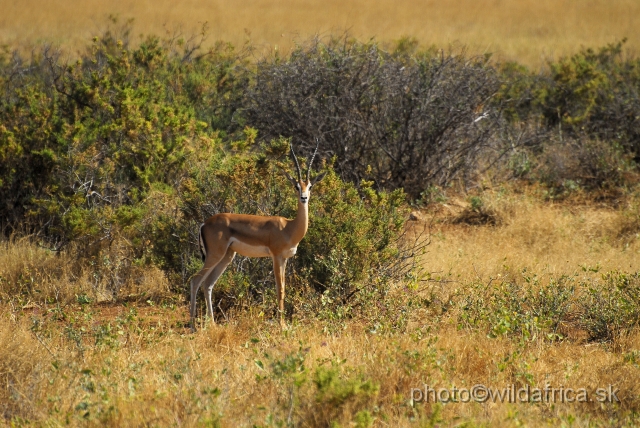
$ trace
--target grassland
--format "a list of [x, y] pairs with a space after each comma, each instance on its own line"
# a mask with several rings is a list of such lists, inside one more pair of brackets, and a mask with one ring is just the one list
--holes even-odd
[[[398, 287], [392, 299], [427, 299], [432, 303], [408, 312], [405, 326], [373, 325], [366, 319], [349, 319], [338, 327], [318, 319], [293, 316], [289, 330], [282, 332], [263, 306], [227, 315], [230, 319], [190, 335], [186, 302], [166, 291], [167, 283], [160, 271], [147, 271], [139, 284], [121, 292], [130, 297], [120, 304], [97, 301], [95, 279], [59, 266], [73, 263], [24, 241], [4, 242], [0, 248], [0, 277], [3, 283], [0, 364], [3, 412], [48, 424], [119, 426], [328, 426], [330, 420], [348, 426], [430, 426], [441, 425], [540, 426], [632, 426], [637, 422], [640, 336], [635, 328], [604, 342], [589, 342], [587, 332], [572, 320], [577, 314], [566, 316], [559, 327], [559, 337], [493, 333], [480, 325], [467, 324], [464, 317], [464, 302], [488, 291], [493, 283], [500, 287], [513, 282], [536, 293], [567, 278], [575, 286], [597, 287], [609, 277], [639, 270], [640, 242], [637, 233], [637, 195], [629, 195], [615, 207], [575, 199], [556, 204], [545, 201], [538, 189], [500, 189], [479, 195], [500, 221], [498, 226], [472, 226], [456, 223], [468, 206], [467, 198], [451, 198], [420, 214], [423, 219], [407, 223], [417, 228], [430, 223], [433, 241], [423, 260], [433, 279], [414, 291]], [[613, 385], [620, 403], [494, 403], [411, 403], [411, 388], [423, 388], [424, 383], [436, 388], [463, 388], [478, 384], [499, 388], [514, 384], [594, 390]], [[43, 295], [55, 296], [59, 303], [29, 300], [36, 288]], [[5, 291], [10, 283], [23, 283], [24, 294], [8, 296]], [[487, 299], [489, 309], [502, 309]]]
[[186, 34], [196, 34], [205, 21], [209, 27], [209, 41], [224, 40], [240, 47], [247, 40], [266, 53], [277, 48], [286, 53], [296, 41], [305, 40], [312, 35], [342, 34], [346, 31], [362, 41], [374, 37], [381, 42], [391, 42], [404, 37], [415, 37], [422, 45], [444, 47], [453, 44], [464, 45], [475, 53], [493, 52], [501, 59], [514, 60], [537, 68], [547, 60], [574, 53], [581, 47], [603, 46], [626, 37], [630, 40], [627, 47], [637, 52], [640, 46], [640, 4], [632, 0], [595, 0], [589, 1], [555, 0], [456, 0], [444, 2], [431, 0], [409, 1], [380, 0], [373, 2], [359, 0], [314, 2], [301, 0], [291, 1], [240, 0], [235, 2], [192, 0], [177, 3], [166, 0], [151, 1], [135, 1], [119, 0], [107, 3], [94, 0], [75, 2], [64, 0], [47, 1], [27, 0], [19, 2], [2, 0], [0, 4], [0, 43], [28, 46], [38, 42], [47, 41], [64, 45], [72, 51], [83, 48], [87, 39], [104, 31], [108, 15], [117, 15], [122, 20], [134, 18], [136, 32], [146, 34], [172, 33], [180, 30]]

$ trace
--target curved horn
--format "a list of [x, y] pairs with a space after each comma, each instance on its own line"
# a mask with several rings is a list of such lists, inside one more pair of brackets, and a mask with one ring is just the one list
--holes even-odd
[[307, 181], [308, 183], [310, 180], [310, 174], [311, 166], [317, 153], [319, 145], [319, 140], [316, 136], [316, 146], [312, 156], [309, 162], [308, 161], [307, 175], [306, 173]]
[[299, 181], [302, 181], [301, 171], [300, 168], [299, 163], [295, 154], [293, 148], [292, 142], [290, 142], [290, 152], [292, 156], [295, 163], [296, 168]]

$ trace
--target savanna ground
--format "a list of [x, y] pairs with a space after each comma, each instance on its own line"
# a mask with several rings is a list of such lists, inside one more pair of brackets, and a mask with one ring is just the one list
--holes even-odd
[[[635, 426], [640, 380], [640, 334], [633, 328], [602, 342], [589, 341], [589, 330], [579, 323], [579, 298], [573, 294], [557, 328], [556, 337], [528, 326], [514, 336], [499, 330], [509, 318], [509, 303], [490, 297], [494, 285], [498, 293], [548, 290], [551, 284], [566, 281], [576, 287], [616, 286], [609, 279], [638, 272], [640, 249], [637, 212], [638, 194], [629, 195], [615, 207], [578, 199], [561, 203], [548, 203], [536, 188], [491, 190], [480, 194], [488, 208], [500, 220], [497, 226], [472, 226], [459, 222], [470, 205], [463, 198], [438, 204], [408, 223], [419, 231], [429, 223], [433, 240], [422, 260], [432, 277], [414, 291], [400, 285], [390, 293], [401, 302], [423, 299], [430, 302], [417, 308], [406, 307], [406, 325], [401, 329], [359, 318], [343, 322], [339, 327], [316, 319], [292, 317], [289, 330], [283, 331], [265, 306], [226, 314], [216, 324], [191, 335], [185, 298], [171, 293], [161, 271], [148, 270], [138, 287], [125, 291], [129, 297], [117, 303], [91, 301], [85, 294], [96, 288], [90, 277], [52, 279], [47, 273], [71, 262], [29, 243], [28, 238], [2, 243], [0, 277], [51, 294], [75, 294], [67, 305], [39, 303], [3, 295], [1, 371], [5, 381], [4, 398], [12, 398], [13, 411], [44, 424], [163, 425], [277, 426], [282, 425], [325, 426], [333, 422], [356, 426], [513, 425], [585, 426], [600, 425]], [[528, 385], [586, 389], [593, 401], [596, 388], [614, 387], [621, 402], [545, 403], [411, 403], [412, 388], [424, 388], [424, 383], [433, 388], [468, 388], [479, 383], [494, 388]], [[492, 329], [474, 327], [464, 315], [467, 299], [483, 295], [488, 310], [506, 312], [492, 321]]]
[[[15, 136], [21, 123], [35, 141], [41, 129], [80, 142], [110, 133], [82, 134], [85, 129], [106, 124], [128, 138], [132, 167], [96, 166], [95, 177], [126, 175], [131, 187], [149, 188], [141, 196], [96, 184], [101, 194], [111, 191], [114, 208], [74, 182], [75, 197], [54, 192], [68, 184], [58, 177], [23, 216], [30, 219], [67, 207], [55, 226], [69, 237], [63, 250], [35, 230], [6, 232], [0, 246], [0, 408], [6, 425], [197, 426], [637, 426], [640, 418], [640, 196], [637, 167], [606, 152], [617, 164], [596, 166], [606, 174], [601, 187], [588, 187], [589, 175], [573, 164], [577, 176], [544, 177], [503, 180], [487, 175], [470, 185], [433, 187], [428, 201], [403, 202], [400, 212], [405, 241], [422, 232], [430, 244], [415, 255], [419, 269], [361, 300], [372, 308], [335, 304], [340, 294], [316, 293], [304, 280], [306, 266], [296, 266], [289, 283], [306, 285], [287, 294], [288, 330], [279, 329], [272, 288], [251, 288], [246, 279], [271, 277], [270, 269], [242, 262], [221, 281], [216, 323], [190, 333], [185, 279], [198, 268], [194, 239], [185, 238], [196, 226], [185, 220], [178, 228], [170, 219], [194, 206], [215, 206], [225, 186], [231, 188], [228, 205], [240, 211], [262, 209], [290, 216], [291, 190], [264, 176], [264, 159], [247, 157], [256, 137], [250, 129], [229, 144], [178, 108], [160, 117], [198, 153], [194, 158], [181, 154], [140, 174], [139, 147], [157, 137], [150, 131], [159, 119], [145, 121], [144, 104], [155, 105], [156, 99], [139, 103], [123, 84], [129, 122], [105, 113], [97, 123], [59, 132], [46, 121], [60, 112], [38, 103], [47, 97], [25, 91], [25, 115], [32, 121], [12, 122]], [[209, 21], [209, 40], [225, 39], [240, 47], [248, 40], [259, 50], [286, 49], [312, 34], [349, 32], [356, 37], [391, 43], [409, 35], [426, 46], [459, 43], [474, 52], [494, 52], [503, 58], [539, 68], [547, 58], [576, 53], [581, 46], [601, 46], [628, 36], [625, 49], [637, 50], [640, 7], [635, 1], [456, 2], [328, 2], [318, 5], [206, 2], [114, 2], [108, 5], [98, 2], [0, 2], [0, 41], [20, 50], [54, 40], [68, 52], [81, 51], [109, 13], [136, 18], [136, 31], [151, 34]], [[414, 389], [469, 388], [479, 384], [491, 388], [585, 388], [589, 402], [534, 401], [418, 402]], [[356, 193], [332, 173], [311, 197], [311, 207], [326, 213], [343, 198], [375, 205], [366, 184]], [[109, 80], [125, 74], [135, 54], [118, 61], [110, 78], [96, 83], [88, 102], [94, 112], [113, 101]], [[313, 217], [307, 241], [333, 238], [332, 218], [342, 223], [361, 212], [344, 210], [325, 221]], [[335, 276], [353, 268], [328, 251], [306, 254], [321, 245], [306, 243], [297, 260], [325, 259]], [[72, 146], [68, 153], [79, 153], [73, 164], [51, 156], [63, 171], [86, 172], [97, 152]], [[69, 93], [78, 98], [85, 94], [81, 76], [71, 71]], [[598, 402], [594, 391], [614, 389], [619, 400]], [[219, 153], [218, 146], [241, 159], [234, 163]], [[6, 128], [0, 128], [1, 143], [11, 142]], [[558, 156], [563, 162], [574, 154], [572, 147]], [[69, 115], [82, 124], [82, 107]], [[558, 153], [549, 150], [537, 169]], [[383, 217], [382, 225], [394, 223], [394, 216]], [[116, 199], [131, 200], [115, 210]], [[172, 260], [183, 272], [167, 269]], [[108, 45], [98, 54], [113, 54]]]

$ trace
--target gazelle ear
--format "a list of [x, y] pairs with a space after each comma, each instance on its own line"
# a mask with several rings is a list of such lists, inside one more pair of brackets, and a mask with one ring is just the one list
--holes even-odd
[[325, 171], [314, 178], [311, 182], [311, 186], [314, 186], [315, 184], [323, 179], [327, 173], [326, 171]]

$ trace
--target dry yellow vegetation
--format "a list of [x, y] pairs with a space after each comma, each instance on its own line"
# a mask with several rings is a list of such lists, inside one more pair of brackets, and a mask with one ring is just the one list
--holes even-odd
[[[562, 339], [506, 335], [490, 338], [484, 328], [466, 328], [459, 323], [461, 307], [453, 306], [444, 311], [449, 296], [474, 297], [478, 284], [517, 280], [525, 271], [541, 278], [559, 278], [562, 274], [596, 284], [606, 271], [637, 272], [640, 267], [640, 245], [636, 195], [621, 200], [616, 207], [574, 202], [546, 203], [536, 189], [522, 193], [504, 189], [480, 193], [485, 209], [500, 219], [495, 226], [473, 226], [457, 223], [469, 206], [467, 197], [452, 198], [421, 214], [416, 226], [431, 223], [432, 242], [423, 262], [435, 279], [417, 292], [428, 300], [436, 296], [443, 302], [412, 311], [405, 331], [395, 331], [357, 319], [347, 320], [338, 330], [319, 319], [294, 319], [286, 332], [256, 308], [228, 315], [230, 321], [189, 334], [187, 304], [166, 292], [166, 283], [160, 271], [147, 271], [144, 280], [121, 293], [133, 296], [129, 305], [91, 302], [73, 296], [99, 297], [100, 285], [93, 277], [65, 268], [74, 264], [64, 254], [54, 256], [24, 240], [0, 243], [0, 343], [0, 404], [3, 416], [55, 424], [117, 426], [177, 425], [182, 426], [328, 426], [331, 420], [345, 426], [427, 426], [466, 423], [496, 426], [533, 426], [635, 424], [630, 410], [638, 408], [640, 394], [640, 336], [635, 329], [608, 342], [587, 342], [582, 331], [564, 329]], [[434, 388], [468, 388], [479, 383], [494, 388], [521, 386], [586, 389], [593, 401], [582, 403], [521, 403], [478, 402], [441, 404], [411, 402], [412, 388], [424, 388], [425, 383]], [[594, 400], [594, 390], [611, 386], [621, 402], [601, 404]], [[29, 300], [38, 294], [51, 296], [46, 300]]]
[[12, 1], [0, 0], [0, 43], [26, 45], [48, 40], [75, 49], [83, 49], [91, 36], [101, 34], [107, 23], [107, 15], [117, 15], [122, 20], [134, 18], [136, 33], [163, 35], [181, 29], [186, 35], [197, 33], [205, 21], [209, 26], [209, 41], [224, 40], [239, 46], [248, 40], [264, 52], [278, 48], [285, 52], [297, 41], [304, 40], [313, 35], [341, 34], [346, 31], [363, 41], [372, 37], [383, 42], [390, 42], [405, 37], [415, 37], [422, 45], [444, 47], [458, 43], [477, 53], [492, 52], [502, 59], [515, 60], [533, 66], [544, 64], [545, 60], [576, 52], [581, 47], [596, 47], [617, 41], [625, 37], [629, 39], [628, 47], [636, 52], [640, 44], [640, 3], [634, 0], [458, 0], [446, 1], [424, 0], [378, 0], [374, 2], [359, 0], [313, 2], [305, 0], [284, 1], [238, 0], [233, 2], [194, 0], [175, 2], [167, 0], [145, 1], [117, 0], [112, 2], [53, 0], [45, 2], [34, 0]]
[[[501, 227], [458, 227], [436, 231], [424, 262], [429, 270], [465, 280], [471, 280], [478, 277], [482, 280], [527, 268], [536, 272], [555, 276], [572, 273], [583, 268], [587, 270], [635, 272], [640, 270], [640, 246], [637, 238], [638, 206], [631, 203], [617, 209], [599, 206], [589, 203], [552, 203], [540, 204], [538, 199], [526, 194], [516, 194], [497, 192], [484, 192], [483, 199], [487, 209], [495, 213], [502, 221]], [[470, 206], [468, 201], [454, 198], [440, 205], [440, 215], [459, 216]], [[634, 231], [629, 237], [624, 231]]]

